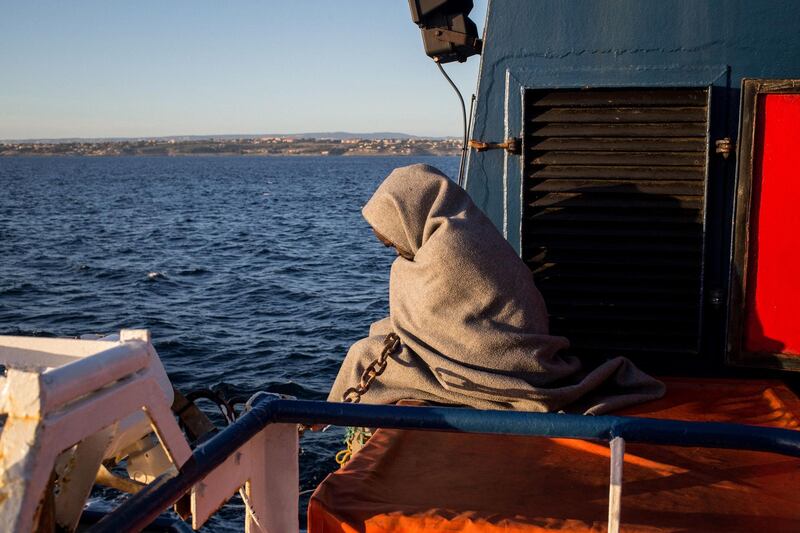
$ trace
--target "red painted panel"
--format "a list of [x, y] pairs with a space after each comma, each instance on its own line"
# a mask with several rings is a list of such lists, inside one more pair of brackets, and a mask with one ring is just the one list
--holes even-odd
[[754, 153], [751, 224], [749, 239], [749, 268], [747, 284], [745, 326], [745, 350], [752, 352], [764, 352], [800, 355], [800, 94], [769, 94], [759, 96]]

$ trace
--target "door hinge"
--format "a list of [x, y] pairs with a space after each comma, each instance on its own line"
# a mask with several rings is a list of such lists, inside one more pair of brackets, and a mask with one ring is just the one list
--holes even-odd
[[715, 141], [715, 154], [721, 154], [724, 159], [728, 158], [735, 148], [735, 143], [728, 137], [726, 137]]
[[494, 142], [488, 142], [472, 139], [469, 141], [468, 146], [478, 152], [482, 152], [495, 149], [502, 149], [511, 154], [519, 155], [521, 152], [521, 139], [517, 138], [509, 138], [500, 143]]

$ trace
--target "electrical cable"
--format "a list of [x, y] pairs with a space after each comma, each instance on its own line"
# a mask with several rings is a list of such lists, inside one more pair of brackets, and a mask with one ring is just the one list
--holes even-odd
[[457, 184], [462, 187], [464, 168], [465, 164], [468, 140], [468, 135], [466, 109], [465, 103], [461, 92], [439, 62], [435, 61], [437, 66], [444, 77], [448, 82], [456, 93], [459, 99], [462, 113], [463, 135], [461, 154]]
[[[471, 135], [473, 123], [473, 116], [474, 108], [476, 100], [476, 95], [472, 93], [470, 101], [469, 113], [467, 119], [467, 128], [465, 139], [467, 142], [467, 146], [464, 150], [464, 155], [468, 154], [468, 141]], [[462, 176], [462, 183], [460, 184], [466, 191], [467, 183], [466, 176]], [[466, 165], [466, 156], [465, 161], [464, 165]]]

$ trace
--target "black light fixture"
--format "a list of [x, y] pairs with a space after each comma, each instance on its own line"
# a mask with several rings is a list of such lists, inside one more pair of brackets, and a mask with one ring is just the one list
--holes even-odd
[[446, 63], [454, 61], [464, 62], [469, 57], [481, 52], [482, 42], [478, 35], [477, 26], [468, 16], [473, 7], [473, 0], [409, 0], [409, 5], [413, 22], [420, 27], [424, 46], [426, 54], [438, 63]]

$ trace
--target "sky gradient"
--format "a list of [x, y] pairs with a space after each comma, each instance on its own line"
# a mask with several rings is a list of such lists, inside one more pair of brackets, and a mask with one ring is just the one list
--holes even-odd
[[[406, 0], [286, 1], [145, 0], [136, 2], [113, 0], [54, 1], [0, 0], [0, 139], [87, 137], [118, 137], [326, 131], [391, 131], [437, 136], [460, 134], [461, 122], [457, 98], [423, 50], [418, 28], [411, 21]], [[446, 67], [467, 98], [474, 91], [480, 58], [474, 56], [465, 64], [452, 63]], [[486, 0], [478, 0], [471, 16], [482, 32]]]

